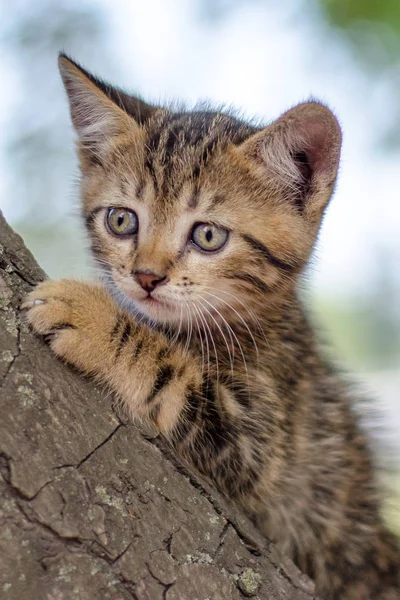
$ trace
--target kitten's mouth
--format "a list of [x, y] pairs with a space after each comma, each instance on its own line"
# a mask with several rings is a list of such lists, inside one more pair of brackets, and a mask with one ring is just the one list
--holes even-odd
[[149, 295], [145, 297], [138, 300], [140, 304], [144, 307], [148, 308], [153, 307], [159, 309], [168, 309], [170, 310], [174, 308], [172, 304], [169, 302], [163, 299], [158, 298], [151, 295]]
[[140, 299], [136, 299], [137, 306], [145, 315], [151, 319], [155, 319], [156, 321], [165, 322], [175, 321], [177, 319], [176, 312], [176, 307], [170, 302], [163, 299], [156, 298], [150, 295]]
[[153, 297], [149, 295], [140, 301], [150, 306], [154, 305], [155, 306], [169, 306], [167, 305], [169, 304], [164, 301]]

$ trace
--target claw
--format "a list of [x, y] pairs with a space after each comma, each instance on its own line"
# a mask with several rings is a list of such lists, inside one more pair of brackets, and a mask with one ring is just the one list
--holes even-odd
[[32, 300], [28, 300], [22, 303], [20, 307], [20, 310], [23, 311], [29, 310], [35, 306], [40, 305], [46, 303], [46, 301], [44, 300], [38, 299], [34, 299]]
[[49, 344], [56, 338], [58, 337], [58, 333], [56, 332], [51, 332], [47, 334], [44, 337], [45, 342]]

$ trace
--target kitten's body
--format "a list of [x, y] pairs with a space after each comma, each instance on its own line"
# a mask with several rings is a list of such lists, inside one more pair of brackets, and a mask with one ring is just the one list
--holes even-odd
[[[72, 116], [80, 137], [83, 209], [91, 236], [93, 251], [104, 271], [112, 296], [102, 287], [70, 281], [46, 282], [34, 290], [26, 304], [29, 321], [39, 333], [53, 334], [51, 345], [57, 355], [109, 385], [121, 398], [132, 415], [149, 418], [178, 453], [248, 512], [271, 539], [314, 579], [323, 597], [344, 600], [400, 600], [400, 552], [396, 541], [382, 524], [368, 445], [357, 424], [345, 386], [323, 358], [296, 293], [297, 280], [308, 259], [335, 180], [340, 146], [340, 130], [331, 112], [315, 102], [298, 106], [266, 129], [256, 129], [229, 116], [211, 112], [177, 113], [151, 107], [106, 86], [63, 57], [60, 64], [71, 103]], [[193, 233], [198, 223], [213, 223], [215, 233], [228, 231], [225, 244], [211, 253], [195, 245]], [[110, 233], [110, 207], [125, 207], [121, 223], [132, 213], [138, 218], [139, 230], [130, 235]]]

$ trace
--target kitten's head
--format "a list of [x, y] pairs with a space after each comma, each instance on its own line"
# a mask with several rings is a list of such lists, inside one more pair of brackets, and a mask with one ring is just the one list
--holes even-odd
[[91, 239], [93, 253], [115, 295], [126, 308], [154, 322], [181, 325], [205, 321], [209, 324], [224, 318], [230, 322], [241, 319], [244, 312], [266, 313], [290, 294], [308, 259], [336, 180], [341, 142], [340, 128], [333, 114], [318, 102], [303, 103], [286, 112], [276, 121], [264, 128], [253, 127], [228, 114], [204, 110], [179, 112], [149, 105], [98, 80], [62, 54], [59, 65], [69, 98], [72, 118], [79, 137], [78, 147], [82, 177], [83, 211]]

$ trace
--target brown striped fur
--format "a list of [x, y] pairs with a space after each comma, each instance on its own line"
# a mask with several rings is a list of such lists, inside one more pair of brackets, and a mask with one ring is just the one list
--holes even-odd
[[[149, 418], [177, 453], [215, 484], [254, 518], [261, 530], [315, 580], [319, 592], [328, 600], [400, 600], [400, 553], [396, 539], [386, 530], [379, 515], [379, 502], [368, 441], [359, 427], [348, 390], [323, 356], [297, 293], [298, 280], [307, 263], [336, 180], [341, 140], [340, 129], [332, 113], [317, 101], [298, 105], [266, 128], [252, 126], [224, 112], [207, 110], [177, 111], [149, 105], [99, 81], [65, 56], [60, 57], [60, 68], [70, 100], [72, 119], [79, 136], [83, 210], [95, 257], [104, 274], [104, 283], [92, 284], [68, 280], [42, 283], [31, 293], [24, 305], [29, 322], [37, 333], [50, 336], [50, 346], [58, 356], [108, 385], [122, 400], [132, 417]], [[228, 243], [212, 255], [198, 250], [189, 239], [194, 223], [211, 223], [229, 230]], [[108, 208], [117, 206], [137, 212], [140, 232], [123, 238], [112, 235], [104, 225]], [[136, 273], [153, 273], [164, 282], [149, 295], [137, 282]]]

